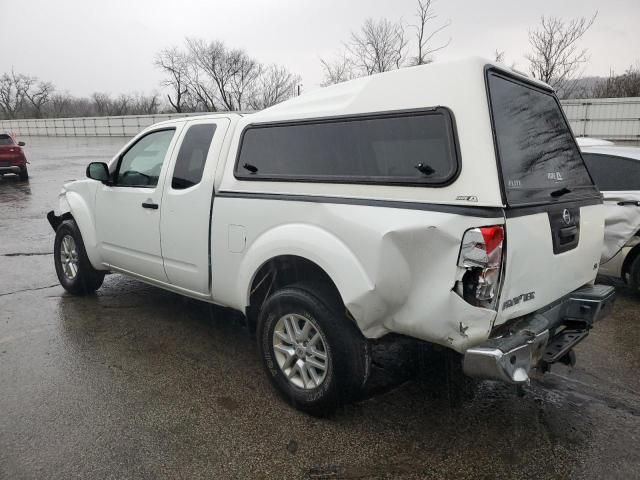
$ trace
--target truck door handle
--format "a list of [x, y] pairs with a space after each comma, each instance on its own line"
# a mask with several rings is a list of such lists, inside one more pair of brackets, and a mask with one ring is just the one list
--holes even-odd
[[571, 226], [559, 230], [559, 233], [560, 237], [564, 239], [569, 238], [575, 237], [578, 231], [576, 226]]
[[141, 204], [143, 208], [152, 209], [157, 210], [159, 207], [159, 205], [150, 201], [146, 201], [148, 202], [144, 202]]

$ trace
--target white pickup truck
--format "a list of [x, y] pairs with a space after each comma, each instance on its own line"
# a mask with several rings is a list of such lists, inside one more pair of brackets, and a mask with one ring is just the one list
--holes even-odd
[[62, 286], [75, 295], [98, 290], [107, 271], [117, 272], [183, 295], [239, 310], [256, 332], [259, 350], [270, 379], [288, 401], [309, 413], [322, 414], [355, 397], [369, 376], [370, 342], [393, 332], [458, 351], [466, 375], [523, 384], [534, 367], [544, 371], [555, 361], [574, 362], [572, 347], [586, 336], [594, 321], [607, 313], [615, 298], [612, 287], [594, 285], [603, 239], [604, 213], [601, 195], [592, 182], [555, 94], [548, 86], [480, 58], [475, 59], [402, 69], [321, 89], [251, 115], [225, 113], [172, 120], [151, 126], [131, 140], [109, 163], [91, 163], [87, 168], [88, 179], [67, 183], [60, 194], [59, 211], [47, 215], [55, 234], [55, 267]]

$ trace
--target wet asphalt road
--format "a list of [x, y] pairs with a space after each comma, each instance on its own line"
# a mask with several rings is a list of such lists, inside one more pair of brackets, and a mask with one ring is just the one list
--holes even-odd
[[522, 397], [510, 386], [481, 382], [473, 397], [459, 403], [450, 382], [432, 380], [423, 370], [404, 383], [408, 365], [402, 363], [408, 348], [378, 348], [377, 395], [343, 409], [331, 419], [315, 419], [291, 409], [275, 394], [263, 373], [254, 343], [240, 323], [225, 311], [154, 288], [119, 275], [109, 275], [97, 295], [84, 298], [70, 297], [57, 283], [52, 258], [53, 233], [44, 217], [55, 205], [57, 193], [64, 181], [82, 177], [88, 161], [109, 159], [125, 139], [26, 138], [31, 178], [28, 183], [9, 176], [0, 179], [0, 479], [27, 478], [588, 478], [638, 478], [640, 474], [640, 299], [622, 289], [613, 316], [600, 324], [578, 349], [578, 365], [574, 368], [559, 366], [526, 389]]

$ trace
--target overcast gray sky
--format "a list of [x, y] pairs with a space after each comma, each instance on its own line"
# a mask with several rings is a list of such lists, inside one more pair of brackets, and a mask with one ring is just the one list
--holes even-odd
[[[301, 75], [306, 90], [316, 88], [323, 76], [318, 58], [330, 56], [340, 49], [341, 42], [368, 17], [398, 19], [411, 23], [416, 0], [270, 0], [171, 0], [0, 0], [1, 11], [0, 44], [0, 73], [12, 69], [52, 81], [58, 89], [84, 96], [95, 91], [115, 93], [158, 90], [161, 76], [152, 63], [155, 53], [167, 46], [182, 45], [186, 36], [224, 40], [229, 46], [245, 48], [251, 55], [266, 63], [278, 63]], [[494, 49], [505, 50], [508, 64], [515, 61], [519, 69], [526, 70], [527, 30], [538, 24], [541, 15], [555, 15], [567, 18], [592, 15], [598, 9], [599, 14], [595, 24], [585, 36], [582, 45], [590, 50], [591, 60], [584, 72], [588, 75], [607, 75], [611, 68], [619, 73], [640, 60], [640, 0], [545, 0], [527, 1], [505, 0], [439, 0], [435, 6], [441, 20], [451, 19], [452, 26], [441, 35], [442, 40], [452, 37], [451, 45], [436, 55], [438, 61], [469, 55], [493, 56]]]

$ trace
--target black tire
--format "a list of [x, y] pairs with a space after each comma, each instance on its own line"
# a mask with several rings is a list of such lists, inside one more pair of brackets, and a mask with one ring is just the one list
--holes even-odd
[[22, 180], [28, 180], [29, 176], [28, 173], [28, 169], [26, 165], [22, 167], [20, 167], [19, 178]]
[[[54, 244], [54, 260], [56, 272], [60, 283], [69, 293], [76, 295], [85, 295], [93, 293], [102, 285], [104, 278], [106, 272], [95, 270], [88, 259], [81, 234], [74, 220], [68, 219], [60, 224], [56, 232]], [[63, 239], [68, 236], [72, 237], [75, 244], [75, 248], [77, 261], [77, 272], [72, 279], [65, 273], [62, 261], [61, 254]]]
[[[258, 348], [269, 378], [283, 398], [296, 408], [315, 416], [325, 416], [333, 413], [335, 409], [354, 399], [362, 389], [367, 380], [370, 369], [370, 351], [369, 344], [353, 321], [347, 318], [340, 301], [329, 290], [320, 285], [301, 283], [282, 288], [269, 297], [260, 312], [257, 328]], [[327, 355], [325, 376], [321, 383], [314, 388], [305, 389], [291, 383], [277, 362], [274, 347], [274, 331], [279, 320], [288, 314], [295, 314], [311, 321], [323, 337], [326, 344], [325, 349]]]
[[640, 294], [640, 255], [636, 255], [629, 268], [629, 285], [634, 292]]

